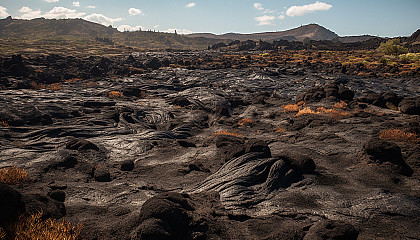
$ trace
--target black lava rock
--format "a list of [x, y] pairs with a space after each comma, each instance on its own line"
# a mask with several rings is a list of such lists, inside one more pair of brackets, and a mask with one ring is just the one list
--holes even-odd
[[370, 160], [376, 162], [380, 164], [387, 162], [394, 164], [397, 168], [400, 174], [407, 176], [411, 176], [413, 174], [413, 170], [407, 165], [403, 158], [400, 147], [396, 143], [390, 142], [374, 137], [366, 142], [363, 148], [364, 152], [369, 156]]
[[64, 191], [60, 190], [54, 190], [50, 192], [49, 191], [48, 195], [50, 198], [60, 202], [64, 202], [66, 197], [66, 193]]
[[157, 58], [154, 58], [147, 60], [143, 63], [146, 68], [149, 68], [155, 70], [159, 69], [162, 65], [158, 59]]
[[357, 230], [350, 224], [338, 221], [325, 220], [327, 221], [321, 221], [313, 225], [303, 239], [306, 240], [320, 240], [329, 239], [334, 240], [332, 239], [349, 240], [357, 240], [360, 231]]
[[412, 115], [420, 115], [420, 96], [416, 96], [418, 97], [406, 98], [405, 98], [399, 103], [398, 107], [401, 112]]
[[50, 197], [39, 194], [24, 194], [23, 199], [25, 203], [26, 212], [31, 213], [36, 213], [42, 211], [44, 219], [48, 218], [52, 218], [56, 219], [64, 217], [66, 214], [66, 210], [64, 205], [63, 202], [58, 201], [51, 198]]
[[111, 178], [109, 170], [105, 168], [100, 168], [95, 170], [94, 175], [95, 180], [99, 182], [110, 182], [111, 180]]
[[11, 187], [5, 184], [1, 183], [0, 184], [0, 226], [4, 226], [4, 224], [7, 224], [12, 222], [17, 219], [19, 215], [25, 211], [25, 206], [23, 201], [22, 200], [22, 195], [18, 191]]
[[121, 170], [124, 171], [132, 171], [134, 168], [134, 161], [130, 160], [126, 160], [122, 162], [121, 165]]
[[188, 201], [189, 196], [185, 194], [181, 194], [172, 192], [163, 193], [151, 198], [144, 203], [141, 209], [140, 216], [140, 221], [141, 223], [134, 233], [134, 239], [189, 239], [189, 225], [190, 221], [187, 212], [193, 210]]
[[74, 139], [67, 143], [66, 146], [67, 149], [78, 150], [92, 150], [99, 151], [99, 149], [96, 145], [89, 141], [84, 139]]

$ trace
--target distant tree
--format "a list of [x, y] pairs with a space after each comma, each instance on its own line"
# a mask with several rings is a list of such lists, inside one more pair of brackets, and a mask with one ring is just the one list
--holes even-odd
[[400, 40], [398, 39], [392, 39], [390, 40], [386, 41], [388, 42], [381, 43], [377, 50], [378, 51], [385, 54], [390, 55], [399, 56], [397, 55], [408, 53], [408, 49], [400, 45]]

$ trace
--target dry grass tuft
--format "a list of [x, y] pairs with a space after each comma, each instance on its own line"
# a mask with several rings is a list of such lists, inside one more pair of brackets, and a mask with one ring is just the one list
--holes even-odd
[[286, 129], [279, 127], [281, 128], [276, 129], [275, 132], [277, 133], [281, 133], [286, 132]]
[[82, 226], [80, 225], [73, 226], [73, 225], [63, 220], [56, 220], [52, 219], [42, 220], [42, 212], [37, 213], [29, 216], [21, 216], [17, 222], [6, 229], [3, 234], [7, 239], [22, 240], [74, 240], [81, 239], [81, 232]]
[[6, 237], [6, 233], [3, 229], [3, 228], [0, 227], [0, 239], [5, 239]]
[[320, 114], [314, 111], [308, 107], [307, 107], [305, 108], [304, 108], [298, 111], [298, 113], [294, 116], [296, 117], [306, 114]]
[[25, 182], [29, 181], [28, 173], [24, 170], [19, 168], [13, 167], [9, 167], [1, 169], [0, 170], [0, 181], [1, 183], [10, 184], [16, 184]]
[[336, 103], [333, 108], [329, 109], [322, 107], [317, 108], [316, 111], [311, 109], [312, 108], [307, 107], [300, 110], [298, 112], [295, 116], [296, 117], [307, 114], [317, 114], [315, 115], [322, 114], [326, 114], [330, 116], [331, 118], [338, 119], [344, 118], [350, 116], [351, 114], [350, 112], [343, 110], [347, 108], [347, 104], [343, 102], [339, 102], [341, 103]]
[[238, 123], [238, 125], [243, 126], [248, 124], [252, 124], [253, 121], [252, 120], [248, 118], [243, 118], [245, 119], [241, 119]]
[[305, 106], [305, 102], [301, 101], [296, 104], [290, 104], [281, 106], [284, 110], [284, 112], [298, 112], [304, 108]]
[[387, 140], [397, 141], [401, 142], [418, 143], [420, 142], [420, 136], [415, 133], [407, 132], [403, 130], [397, 129], [389, 129], [385, 130], [382, 130], [380, 134], [380, 138]]
[[123, 96], [123, 94], [121, 92], [117, 91], [112, 91], [108, 93], [108, 97], [111, 98], [115, 98], [113, 99], [118, 98], [122, 98]]
[[347, 103], [343, 102], [345, 101], [342, 101], [335, 103], [333, 107], [336, 109], [340, 109], [344, 110], [347, 109]]
[[228, 132], [230, 131], [224, 130], [219, 130], [219, 131], [214, 134], [217, 135], [225, 135], [238, 137], [242, 137], [244, 136], [238, 133]]
[[1, 120], [0, 125], [4, 127], [9, 127], [9, 125], [7, 121], [2, 121]]
[[35, 82], [32, 82], [31, 85], [32, 85], [32, 89], [36, 90], [47, 89], [57, 91], [59, 91], [63, 89], [61, 83], [45, 84], [39, 84]]

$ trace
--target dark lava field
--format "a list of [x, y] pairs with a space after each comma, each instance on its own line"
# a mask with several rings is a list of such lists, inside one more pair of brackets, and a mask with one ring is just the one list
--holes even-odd
[[225, 59], [216, 63], [206, 59], [221, 58], [221, 53], [192, 52], [188, 53], [148, 53], [88, 58], [52, 55], [36, 57], [9, 56], [1, 58], [0, 89], [0, 169], [15, 167], [27, 171], [30, 180], [21, 183], [0, 185], [0, 226], [6, 225], [21, 214], [42, 211], [43, 218], [63, 219], [72, 224], [82, 226], [82, 239], [398, 239], [420, 239], [420, 81], [418, 71], [407, 75], [398, 75], [389, 67], [378, 68], [367, 74], [357, 74], [356, 70], [333, 64], [282, 62], [277, 64], [254, 61], [248, 56], [238, 57], [244, 64], [232, 63]]

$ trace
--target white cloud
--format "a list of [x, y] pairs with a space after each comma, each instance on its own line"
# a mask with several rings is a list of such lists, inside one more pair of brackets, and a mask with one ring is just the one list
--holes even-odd
[[22, 15], [17, 17], [17, 18], [24, 19], [31, 19], [45, 17], [43, 18], [52, 19], [73, 18], [80, 18], [86, 15], [86, 13], [80, 12], [78, 12], [75, 10], [70, 9], [62, 7], [55, 7], [49, 11], [44, 13], [40, 10], [34, 10], [28, 7], [24, 6], [18, 11], [23, 14]]
[[86, 15], [87, 14], [82, 12], [78, 12], [75, 10], [70, 9], [63, 7], [54, 7], [53, 9], [43, 15], [44, 18], [54, 19], [67, 18], [80, 18]]
[[130, 8], [128, 11], [130, 16], [141, 15], [143, 15], [142, 11], [139, 9], [134, 8]]
[[18, 18], [25, 19], [31, 19], [38, 18], [42, 17], [42, 12], [39, 10], [34, 11], [34, 10], [28, 7], [24, 6], [18, 11], [23, 14]]
[[90, 9], [95, 9], [96, 7], [97, 6], [90, 5], [86, 7]]
[[196, 6], [196, 3], [192, 2], [186, 5], [187, 8], [191, 8]]
[[121, 32], [128, 31], [138, 31], [144, 29], [144, 27], [139, 25], [140, 26], [135, 26], [135, 27], [128, 25], [122, 25], [118, 27], [117, 26], [117, 30]]
[[76, 7], [80, 7], [80, 2], [73, 2], [73, 6]]
[[275, 16], [271, 16], [265, 15], [263, 16], [255, 17], [255, 19], [258, 23], [257, 25], [261, 26], [268, 25], [273, 25], [276, 18]]
[[50, 3], [55, 2], [59, 2], [59, 0], [43, 0], [46, 2]]
[[21, 13], [28, 13], [33, 11], [31, 8], [24, 6], [18, 11]]
[[155, 29], [161, 26], [159, 25], [155, 25], [154, 28]]
[[308, 13], [314, 12], [317, 11], [324, 11], [328, 10], [332, 8], [332, 5], [317, 1], [316, 2], [316, 3], [300, 6], [291, 6], [288, 10], [287, 8], [286, 15], [289, 16], [302, 16]]
[[191, 34], [192, 32], [192, 31], [185, 29], [180, 29], [170, 28], [172, 29], [168, 29], [164, 32], [173, 33], [176, 31], [178, 35], [179, 34]]
[[25, 19], [30, 19], [28, 20], [32, 19], [39, 18], [43, 17], [43, 15], [41, 11], [39, 10], [32, 10], [32, 11], [25, 13], [18, 17], [18, 18]]
[[286, 17], [284, 15], [280, 15], [278, 18], [281, 20], [282, 20]]
[[254, 3], [254, 8], [260, 11], [264, 10], [263, 5], [260, 3]]
[[9, 16], [10, 16], [7, 11], [7, 8], [0, 6], [0, 18], [5, 18]]
[[94, 22], [107, 26], [112, 25], [116, 22], [122, 21], [124, 19], [120, 18], [115, 18], [115, 19], [107, 17], [101, 14], [93, 13], [83, 18], [86, 20]]

